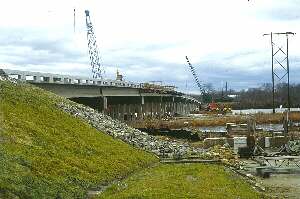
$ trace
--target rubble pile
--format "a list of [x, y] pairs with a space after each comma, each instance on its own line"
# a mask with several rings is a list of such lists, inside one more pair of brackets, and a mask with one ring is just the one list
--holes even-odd
[[127, 125], [116, 120], [114, 120], [110, 117], [99, 112], [93, 109], [76, 103], [63, 101], [56, 105], [61, 109], [66, 112], [76, 117], [83, 119], [96, 129], [102, 132], [106, 133], [115, 138], [120, 139], [125, 142], [133, 146], [153, 153], [162, 158], [181, 158], [186, 157], [190, 155], [197, 155], [203, 153], [203, 149], [196, 149], [191, 147], [186, 143], [181, 143], [177, 141], [162, 140], [139, 130], [132, 128]]
[[215, 158], [213, 159], [220, 159], [223, 164], [231, 166], [235, 168], [239, 168], [241, 163], [238, 158], [236, 154], [229, 148], [224, 146], [217, 145], [217, 146], [212, 147], [208, 153], [209, 154]]
[[300, 140], [296, 140], [294, 141], [290, 141], [287, 143], [288, 151], [289, 153], [299, 155], [300, 153]]

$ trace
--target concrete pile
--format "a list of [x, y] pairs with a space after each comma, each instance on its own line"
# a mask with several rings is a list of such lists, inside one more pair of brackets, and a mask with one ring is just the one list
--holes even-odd
[[99, 112], [91, 108], [78, 104], [71, 102], [62, 102], [56, 105], [64, 111], [74, 116], [82, 119], [89, 123], [93, 127], [102, 132], [106, 133], [115, 138], [120, 139], [125, 142], [135, 147], [151, 152], [155, 154], [161, 158], [181, 158], [186, 157], [190, 155], [199, 155], [203, 153], [203, 149], [196, 149], [191, 147], [186, 143], [181, 143], [174, 141], [162, 140], [139, 130], [132, 128], [127, 125], [116, 120], [114, 120], [110, 117]]

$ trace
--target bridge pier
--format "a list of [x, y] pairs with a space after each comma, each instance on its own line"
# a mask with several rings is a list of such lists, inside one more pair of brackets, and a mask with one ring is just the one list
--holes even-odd
[[122, 109], [123, 111], [123, 106], [122, 108], [121, 104], [119, 104], [117, 105], [118, 109], [118, 118], [115, 119], [117, 119], [121, 121], [122, 121], [123, 116]]
[[107, 97], [103, 97], [103, 110], [106, 110], [107, 108]]
[[100, 97], [88, 98], [90, 97], [69, 98], [73, 101], [84, 104], [104, 113], [110, 116], [115, 119], [122, 121], [127, 121], [142, 120], [148, 118], [155, 118], [160, 119], [166, 115], [170, 115], [172, 116], [177, 114], [181, 115], [185, 115], [196, 109], [197, 105], [190, 101], [174, 98], [176, 97], [121, 97], [104, 96]]

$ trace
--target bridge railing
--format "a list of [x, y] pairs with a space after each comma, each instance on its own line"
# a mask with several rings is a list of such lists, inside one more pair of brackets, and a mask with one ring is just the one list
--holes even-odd
[[148, 83], [138, 83], [106, 79], [93, 79], [84, 77], [63, 75], [48, 73], [35, 72], [15, 70], [5, 69], [0, 69], [2, 71], [11, 78], [27, 82], [39, 84], [47, 83], [52, 84], [62, 84], [85, 85], [95, 86], [108, 87], [118, 87], [131, 88], [142, 89], [143, 92], [157, 93], [162, 94], [169, 94], [173, 95], [180, 96], [189, 100], [198, 101], [193, 98], [175, 90], [175, 87], [157, 85], [153, 85]]
[[35, 72], [23, 71], [6, 69], [2, 69], [9, 77], [22, 81], [24, 81], [34, 83], [46, 83], [65, 84], [69, 84], [88, 85], [116, 87], [122, 87], [139, 88], [143, 88], [143, 84], [131, 82], [122, 81], [106, 79], [93, 79], [84, 77], [74, 76], [61, 75], [57, 74], [45, 73]]

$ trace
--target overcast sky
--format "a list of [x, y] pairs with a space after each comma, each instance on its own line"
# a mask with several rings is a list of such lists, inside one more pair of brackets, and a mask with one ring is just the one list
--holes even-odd
[[[23, 1], [12, 0], [2, 2], [0, 8], [0, 68], [35, 71], [87, 76], [91, 76], [86, 37], [85, 17], [84, 10], [89, 9], [96, 36], [102, 63], [106, 72], [106, 78], [114, 79], [117, 68], [124, 75], [126, 80], [138, 82], [157, 81], [177, 86], [181, 91], [189, 92], [198, 92], [185, 59], [187, 55], [203, 83], [212, 83], [215, 89], [220, 90], [227, 80], [229, 88], [238, 89], [257, 87], [264, 83], [271, 82], [271, 52], [270, 37], [263, 37], [263, 33], [292, 31], [298, 34], [290, 37], [290, 58], [291, 82], [300, 83], [300, 32], [300, 0], [235, 0], [100, 0], [77, 0], [72, 1], [52, 0], [35, 1], [31, 0]], [[285, 48], [285, 36], [278, 37], [274, 35], [274, 41]], [[75, 33], [73, 25], [74, 20], [73, 12], [76, 8], [75, 27]], [[280, 75], [284, 71], [277, 70]]]

